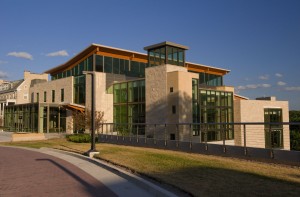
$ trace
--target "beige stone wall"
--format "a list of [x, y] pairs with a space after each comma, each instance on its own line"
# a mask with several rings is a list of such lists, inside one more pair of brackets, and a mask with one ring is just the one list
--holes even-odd
[[146, 123], [149, 124], [154, 123], [158, 124], [162, 124], [166, 123], [165, 121], [167, 114], [167, 100], [166, 96], [167, 88], [167, 69], [165, 65], [161, 65], [163, 66], [158, 66], [150, 67], [145, 69], [145, 78], [146, 88], [145, 86], [146, 92]]
[[[159, 124], [192, 123], [192, 78], [198, 78], [199, 75], [194, 73], [189, 73], [186, 68], [172, 65], [161, 65], [159, 66], [151, 67], [146, 69], [146, 124], [152, 123]], [[175, 134], [175, 138], [181, 140], [190, 139], [189, 128], [185, 128], [186, 126], [180, 126], [180, 136], [176, 132], [176, 126], [169, 125], [167, 130], [168, 134]], [[163, 131], [157, 131], [157, 137], [163, 137]], [[175, 106], [176, 112], [174, 115], [173, 113], [172, 107]], [[173, 92], [170, 92], [170, 88], [173, 88]]]
[[[282, 109], [283, 117], [283, 122], [289, 122], [289, 110], [287, 101], [275, 101], [253, 100], [234, 100], [234, 122], [259, 122], [264, 123], [264, 108], [278, 108]], [[265, 138], [264, 125], [247, 125], [246, 128], [246, 145], [250, 147], [254, 147], [265, 148]], [[244, 146], [244, 140], [243, 127], [235, 126], [235, 144], [240, 146]], [[283, 125], [283, 131], [284, 149], [289, 150], [290, 148], [290, 134], [288, 125]]]
[[[198, 79], [199, 75], [194, 73], [190, 73], [186, 71], [180, 71], [167, 72], [167, 91], [168, 89], [167, 96], [168, 106], [167, 115], [168, 113], [167, 119], [167, 123], [193, 123], [192, 98], [192, 78]], [[180, 126], [180, 135], [178, 136], [180, 140], [185, 141], [190, 140], [190, 129], [188, 125], [184, 126]], [[176, 106], [176, 114], [172, 114], [172, 106]], [[169, 92], [171, 87], [173, 88], [173, 92]]]
[[[95, 78], [96, 85], [95, 90], [96, 88], [96, 109], [94, 110], [104, 112], [104, 121], [108, 123], [112, 123], [113, 121], [113, 94], [109, 94], [108, 95], [106, 86], [107, 80], [107, 74], [105, 73], [95, 72], [96, 80]], [[86, 80], [86, 108], [90, 110], [91, 110], [91, 87], [92, 89], [91, 82], [91, 75], [87, 75]]]
[[48, 81], [48, 74], [39, 74], [31, 73], [28, 71], [24, 71], [24, 80], [22, 84], [17, 88], [17, 94], [16, 103], [19, 104], [29, 103], [30, 101], [30, 96], [29, 91], [31, 83], [32, 80], [36, 79], [40, 79]]
[[[30, 102], [32, 102], [31, 99], [31, 94], [34, 93], [34, 102], [36, 102], [36, 94], [39, 93], [39, 102], [43, 103], [44, 101], [44, 91], [48, 92], [47, 93], [47, 98], [46, 103], [52, 103], [52, 90], [55, 90], [55, 103], [59, 104], [64, 103], [73, 103], [73, 80], [75, 79], [71, 76], [72, 77], [63, 78], [47, 82], [39, 83], [30, 88], [29, 94]], [[61, 89], [64, 89], [64, 102], [61, 102]]]

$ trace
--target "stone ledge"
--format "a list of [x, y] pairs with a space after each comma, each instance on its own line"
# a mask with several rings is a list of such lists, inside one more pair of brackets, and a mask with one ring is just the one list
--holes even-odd
[[44, 134], [42, 133], [13, 133], [12, 136], [12, 140], [13, 142], [20, 141], [27, 141], [40, 140], [44, 140], [46, 139]]

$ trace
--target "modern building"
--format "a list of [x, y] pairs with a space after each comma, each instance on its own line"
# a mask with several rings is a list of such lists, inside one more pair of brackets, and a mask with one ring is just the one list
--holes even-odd
[[[244, 97], [234, 94], [234, 87], [223, 85], [223, 78], [230, 70], [188, 62], [186, 60], [186, 51], [189, 47], [170, 42], [163, 42], [158, 44], [145, 47], [147, 54], [95, 44], [91, 45], [65, 63], [46, 71], [51, 77], [51, 81], [35, 84], [29, 89], [30, 104], [7, 107], [5, 125], [15, 130], [12, 126], [16, 125], [12, 117], [22, 109], [27, 109], [28, 114], [33, 113], [36, 118], [28, 123], [23, 123], [18, 128], [24, 130], [25, 126], [28, 131], [49, 132], [63, 131], [72, 132], [72, 111], [76, 110], [83, 112], [91, 109], [92, 103], [92, 90], [94, 90], [96, 111], [103, 111], [105, 123], [115, 123], [115, 129], [125, 132], [135, 133], [139, 128], [141, 134], [145, 134], [149, 137], [153, 137], [151, 129], [138, 127], [134, 124], [140, 123], [153, 124], [182, 124], [186, 123], [193, 124], [192, 140], [198, 142], [207, 141], [211, 143], [217, 143], [223, 139], [222, 135], [225, 131], [225, 137], [228, 143], [241, 145], [242, 130], [232, 124], [222, 126], [218, 123], [231, 123], [237, 121], [248, 121], [263, 122], [269, 120], [262, 118], [252, 120], [257, 114], [251, 113], [244, 116], [247, 110], [242, 107], [248, 102], [248, 106], [252, 106], [251, 101]], [[262, 101], [262, 104], [253, 106], [260, 109], [259, 112], [264, 118], [265, 110], [280, 109], [285, 122], [288, 112], [288, 102], [268, 101]], [[169, 127], [170, 132], [167, 138], [184, 140], [192, 138], [187, 128], [181, 127], [176, 133], [174, 128]], [[289, 141], [288, 131], [282, 130], [286, 134], [281, 134], [285, 142], [279, 148], [289, 149], [286, 141]], [[201, 130], [200, 123], [217, 123], [208, 125], [205, 135]]]

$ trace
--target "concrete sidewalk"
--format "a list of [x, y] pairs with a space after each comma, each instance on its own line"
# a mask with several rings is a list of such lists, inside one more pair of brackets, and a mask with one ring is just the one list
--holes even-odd
[[[34, 153], [46, 155], [37, 157], [40, 158], [46, 158], [42, 160], [53, 160], [53, 158], [57, 158], [58, 160], [62, 160], [74, 166], [75, 168], [70, 167], [63, 167], [67, 170], [69, 170], [71, 174], [76, 172], [80, 169], [87, 174], [82, 176], [90, 176], [97, 180], [100, 184], [104, 184], [103, 185], [102, 189], [109, 188], [107, 189], [111, 191], [118, 196], [122, 196], [126, 197], [133, 196], [141, 196], [145, 197], [152, 196], [177, 196], [182, 194], [175, 194], [148, 181], [140, 177], [121, 169], [102, 161], [91, 158], [86, 157], [82, 155], [48, 148], [34, 149], [29, 148], [9, 147], [2, 147], [1, 151], [14, 149], [16, 150], [18, 149], [23, 151], [22, 155], [26, 154], [23, 159], [27, 159], [31, 154], [34, 155]], [[32, 160], [34, 165], [39, 165], [34, 161], [39, 159]], [[10, 158], [7, 153], [6, 158], [9, 161], [11, 157]], [[1, 160], [0, 164], [4, 164], [5, 160]], [[48, 154], [52, 159], [46, 159]], [[1, 178], [0, 179], [6, 179], [0, 174]], [[3, 170], [3, 166], [0, 167], [2, 168], [0, 171]], [[36, 180], [28, 180], [33, 182]], [[51, 196], [50, 192], [47, 196]], [[0, 154], [3, 154], [5, 158], [5, 154], [1, 153]], [[20, 176], [18, 173], [17, 178]], [[21, 162], [20, 158], [18, 162]], [[11, 169], [15, 169], [12, 166]], [[66, 166], [68, 164], [63, 164]], [[75, 171], [70, 171], [72, 169]], [[109, 193], [106, 189], [105, 191]], [[8, 168], [11, 166], [7, 166]], [[76, 177], [80, 177], [79, 175]]]
[[0, 131], [0, 142], [11, 142], [12, 138], [12, 134], [14, 134], [12, 132], [8, 132]]
[[134, 196], [144, 196], [142, 197], [151, 196], [166, 196], [173, 197], [178, 196], [138, 176], [116, 167], [106, 162], [102, 161], [92, 158], [86, 157], [82, 155], [69, 152], [46, 148], [41, 148], [39, 151], [43, 153], [48, 154], [67, 161], [78, 167], [95, 178], [100, 181], [111, 190], [119, 196], [129, 197]]

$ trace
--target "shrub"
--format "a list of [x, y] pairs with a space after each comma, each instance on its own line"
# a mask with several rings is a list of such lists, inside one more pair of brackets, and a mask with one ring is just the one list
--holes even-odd
[[66, 139], [69, 141], [77, 143], [87, 143], [91, 142], [91, 138], [90, 134], [70, 134], [72, 135], [68, 135], [67, 134]]

